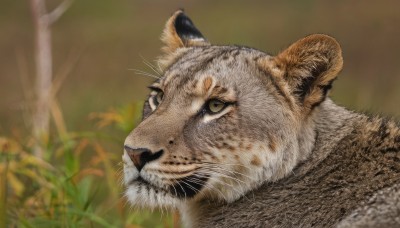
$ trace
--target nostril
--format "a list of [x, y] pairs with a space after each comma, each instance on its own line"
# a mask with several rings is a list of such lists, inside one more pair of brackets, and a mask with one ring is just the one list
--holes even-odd
[[146, 163], [147, 163], [157, 159], [163, 154], [163, 150], [161, 150], [155, 153], [152, 153], [149, 149], [143, 148], [133, 148], [126, 145], [125, 144], [124, 148], [130, 158], [134, 164], [135, 166], [139, 171], [139, 173]]
[[141, 157], [146, 163], [157, 159], [161, 157], [163, 153], [163, 150], [161, 150], [155, 153], [147, 152], [146, 152], [141, 155]]

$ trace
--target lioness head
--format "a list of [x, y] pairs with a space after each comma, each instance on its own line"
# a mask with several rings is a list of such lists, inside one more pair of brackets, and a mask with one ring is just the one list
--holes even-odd
[[207, 199], [232, 202], [263, 183], [280, 179], [292, 171], [294, 167], [308, 156], [312, 149], [315, 136], [313, 129], [313, 116], [318, 110], [318, 106], [324, 101], [334, 79], [343, 66], [340, 45], [332, 38], [325, 35], [311, 35], [296, 42], [275, 57], [255, 49], [238, 46], [218, 46], [210, 44], [182, 11], [177, 11], [167, 22], [163, 35], [165, 55], [160, 59], [163, 69], [163, 76], [150, 86], [151, 92], [143, 110], [143, 120], [126, 138], [123, 157], [124, 165], [124, 180], [126, 187], [126, 196], [132, 204], [145, 207], [176, 206], [185, 201]]

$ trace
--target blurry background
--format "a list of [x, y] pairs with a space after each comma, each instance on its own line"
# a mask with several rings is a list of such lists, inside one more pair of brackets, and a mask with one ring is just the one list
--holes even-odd
[[[60, 19], [52, 26], [53, 66], [55, 74], [68, 64], [72, 65], [72, 70], [62, 84], [58, 97], [66, 128], [75, 132], [103, 132], [119, 139], [121, 143], [105, 143], [105, 153], [112, 157], [111, 167], [115, 167], [120, 158], [123, 139], [129, 129], [122, 130], [96, 127], [96, 122], [89, 118], [90, 113], [100, 113], [116, 109], [121, 111], [127, 105], [140, 103], [146, 96], [147, 92], [146, 86], [152, 82], [152, 78], [136, 74], [128, 69], [136, 69], [152, 72], [143, 62], [143, 58], [153, 63], [160, 52], [161, 43], [159, 37], [167, 19], [177, 8], [183, 8], [203, 34], [214, 44], [240, 44], [263, 50], [274, 55], [296, 40], [313, 33], [324, 33], [335, 37], [342, 46], [344, 59], [344, 69], [335, 83], [331, 95], [336, 102], [352, 109], [382, 113], [394, 116], [400, 116], [400, 10], [400, 2], [396, 0], [339, 1], [252, 1], [230, 0], [219, 1], [205, 0], [200, 1], [126, 0], [76, 0]], [[15, 138], [21, 145], [30, 133], [29, 104], [23, 96], [31, 93], [30, 89], [34, 82], [35, 73], [34, 52], [34, 31], [29, 1], [1, 0], [0, 5], [0, 137]], [[148, 226], [155, 224], [132, 219], [128, 221], [121, 215], [121, 223], [109, 223], [119, 227], [132, 223]], [[47, 0], [48, 8], [52, 9], [62, 1], [56, 0]], [[84, 157], [94, 153], [93, 149], [83, 150]], [[169, 226], [161, 219], [155, 219], [162, 226]], [[107, 218], [103, 210], [101, 217]], [[101, 204], [102, 198], [96, 199]], [[10, 220], [17, 219], [11, 216]]]
[[[159, 38], [166, 19], [178, 8], [183, 8], [206, 37], [215, 44], [241, 44], [259, 49], [274, 54], [298, 39], [313, 33], [326, 33], [336, 38], [342, 46], [344, 58], [344, 69], [335, 83], [332, 95], [335, 101], [351, 108], [366, 110], [375, 109], [388, 114], [400, 114], [400, 41], [400, 4], [397, 0], [373, 1], [281, 1], [277, 2], [261, 1], [245, 2], [238, 0], [214, 1], [210, 0], [194, 1], [171, 1], [153, 0], [149, 1], [123, 0], [110, 1], [104, 0], [76, 0], [67, 11], [53, 27], [53, 52], [55, 73], [66, 62], [71, 55], [80, 55], [78, 63], [63, 84], [59, 97], [68, 127], [75, 129], [84, 129], [92, 127], [86, 117], [89, 112], [100, 111], [109, 107], [145, 99], [146, 87], [152, 80], [128, 70], [132, 68], [150, 71], [142, 61], [142, 57], [150, 61], [154, 60], [160, 52], [161, 45]], [[23, 91], [19, 75], [25, 71], [29, 74], [32, 85], [34, 76], [33, 41], [34, 37], [29, 1], [2, 0], [0, 5], [0, 133], [7, 134], [12, 126], [23, 126], [22, 113], [24, 104]], [[49, 9], [60, 1], [50, 0]], [[25, 59], [27, 66], [19, 64], [21, 58]]]

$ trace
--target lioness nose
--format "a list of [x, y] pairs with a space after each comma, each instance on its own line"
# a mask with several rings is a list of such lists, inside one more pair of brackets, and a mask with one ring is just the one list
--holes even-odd
[[133, 162], [135, 166], [138, 169], [139, 173], [146, 163], [147, 163], [157, 159], [163, 154], [163, 150], [161, 150], [157, 152], [154, 153], [148, 149], [144, 148], [133, 148], [129, 146], [125, 145], [124, 148], [130, 158]]

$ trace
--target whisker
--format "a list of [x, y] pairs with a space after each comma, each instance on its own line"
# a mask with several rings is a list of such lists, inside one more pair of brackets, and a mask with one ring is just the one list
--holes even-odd
[[161, 76], [161, 72], [157, 70], [157, 68], [148, 61], [142, 56], [140, 54], [140, 56], [142, 59], [144, 64], [154, 71], [158, 76]]
[[133, 71], [137, 74], [146, 76], [158, 79], [160, 79], [160, 77], [152, 74], [150, 73], [135, 69], [129, 69], [127, 70]]
[[223, 163], [207, 162], [203, 161], [197, 164], [205, 164], [220, 165], [218, 166], [222, 165], [233, 166], [238, 166], [248, 169], [250, 169], [250, 167], [240, 164], [234, 163]]
[[222, 170], [224, 170], [228, 172], [233, 174], [234, 176], [239, 175], [240, 175], [254, 181], [255, 180], [254, 178], [239, 172], [231, 170], [228, 170], [222, 167], [219, 166], [221, 165], [214, 163], [216, 164], [212, 164], [215, 166], [211, 166], [211, 164], [205, 164], [206, 166], [204, 167], [218, 168]]
[[[214, 186], [209, 186], [203, 182], [199, 179], [195, 177], [191, 177], [187, 179], [190, 181], [198, 184], [203, 184], [203, 187], [206, 188], [211, 191], [212, 190], [214, 189], [211, 188], [209, 188]], [[197, 191], [196, 195], [197, 194], [204, 196], [205, 196], [205, 192], [203, 191]], [[185, 183], [187, 184], [186, 181]]]
[[159, 61], [155, 62], [157, 63], [157, 67], [159, 71], [159, 72], [163, 72], [162, 68]]
[[223, 177], [229, 178], [234, 180], [243, 184], [245, 184], [245, 182], [241, 180], [240, 180], [237, 178], [230, 176], [226, 174], [221, 174], [223, 173], [218, 172], [218, 170], [223, 171], [229, 172], [227, 171], [229, 170], [219, 169], [217, 168], [219, 167], [202, 167], [203, 169], [201, 170], [209, 171], [213, 171], [219, 174]]
[[[242, 184], [236, 181], [237, 185], [238, 184], [241, 191], [236, 190], [234, 186], [230, 184], [223, 182], [220, 180], [216, 178], [213, 179], [215, 180], [221, 184], [227, 186], [228, 186], [238, 195], [236, 196], [243, 197], [248, 200], [250, 201], [250, 200], [246, 195]], [[220, 175], [221, 173], [212, 172], [215, 173], [213, 174]], [[210, 175], [209, 173], [208, 175]], [[225, 199], [226, 201], [226, 198]]]
[[[234, 177], [223, 174], [217, 170], [213, 169], [212, 170], [209, 166], [207, 169], [203, 169], [203, 173], [205, 171], [209, 173], [217, 174], [219, 176], [224, 177], [236, 182], [239, 186], [242, 192], [244, 192], [243, 185], [246, 185], [246, 183]], [[225, 183], [223, 184], [227, 185], [233, 189], [234, 189], [234, 186], [230, 185], [227, 184], [229, 183], [222, 182], [220, 183]], [[220, 169], [220, 171], [226, 171], [228, 170], [224, 170]], [[239, 194], [241, 194], [240, 192]]]
[[[224, 195], [220, 190], [215, 187], [211, 185], [206, 184], [204, 185], [203, 186], [208, 188], [210, 191], [215, 190], [220, 194], [225, 201], [227, 201], [226, 197]], [[195, 176], [188, 179], [191, 179], [194, 183], [196, 179], [198, 182], [196, 183], [202, 182], [199, 178], [195, 177], [197, 176], [201, 178], [207, 177], [208, 176], [203, 176], [196, 174], [195, 175]], [[213, 179], [212, 177], [208, 177], [208, 178]], [[218, 179], [214, 179], [217, 180], [218, 182]]]
[[132, 69], [128, 69], [128, 70], [132, 70], [137, 74], [147, 76], [154, 78], [160, 79], [158, 78], [161, 78], [157, 76], [147, 72], [139, 70]]
[[187, 182], [184, 180], [180, 180], [195, 192], [197, 193], [195, 194], [199, 193], [199, 190], [198, 190], [191, 185], [189, 185], [191, 184]]
[[176, 197], [178, 194], [176, 189], [174, 185], [175, 184], [170, 185], [172, 186], [175, 192]]
[[185, 195], [185, 200], [187, 197], [187, 195], [185, 190], [179, 182], [180, 181], [176, 181], [176, 182], [180, 187]]
[[152, 74], [152, 73], [146, 71], [135, 69], [131, 69], [138, 73], [144, 73], [148, 75], [150, 75], [154, 77], [160, 78], [160, 76]]
[[[240, 187], [242, 191], [244, 191], [243, 187], [239, 181], [238, 183], [238, 180], [232, 177], [228, 176], [225, 175], [218, 172], [216, 172], [212, 170], [208, 170], [213, 172], [209, 173], [211, 172], [205, 173], [208, 174], [216, 174], [216, 175], [224, 177], [230, 179], [234, 180], [239, 186]], [[228, 186], [238, 193], [238, 194], [242, 194], [236, 190], [233, 185], [227, 183], [220, 180], [216, 178], [212, 179], [215, 180], [220, 183], [224, 185]], [[243, 183], [244, 185], [244, 182]]]
[[[242, 196], [244, 191], [243, 192], [243, 188], [241, 184], [239, 182], [239, 187], [240, 187], [242, 192], [239, 191], [235, 189], [233, 185], [227, 183], [222, 181], [215, 177], [214, 177], [210, 178], [210, 179], [220, 183], [223, 186], [229, 186], [231, 190], [232, 189], [237, 195], [238, 196]], [[225, 201], [227, 201], [227, 199], [221, 191], [217, 188], [211, 185], [209, 186], [213, 187], [216, 190], [221, 194]], [[201, 175], [197, 175], [200, 176], [201, 178]], [[217, 175], [219, 174], [217, 173], [216, 173]], [[246, 195], [245, 197], [247, 198]]]

